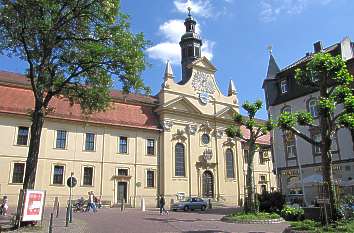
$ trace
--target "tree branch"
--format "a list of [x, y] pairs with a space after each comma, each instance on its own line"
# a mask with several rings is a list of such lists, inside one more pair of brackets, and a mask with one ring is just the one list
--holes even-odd
[[300, 137], [311, 144], [316, 146], [320, 146], [321, 144], [318, 142], [317, 142], [310, 137], [309, 137], [303, 133], [296, 129], [292, 127], [286, 129], [289, 130], [292, 132], [296, 135]]

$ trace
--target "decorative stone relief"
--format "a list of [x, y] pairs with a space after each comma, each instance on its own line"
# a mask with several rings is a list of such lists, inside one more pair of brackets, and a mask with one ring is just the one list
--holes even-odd
[[220, 139], [221, 138], [222, 138], [224, 134], [224, 130], [220, 129], [217, 129], [215, 132], [216, 137]]
[[210, 121], [207, 121], [201, 125], [199, 131], [205, 131], [210, 133], [212, 130], [212, 128], [209, 122]]
[[211, 80], [211, 75], [200, 71], [196, 71], [193, 76], [192, 83], [193, 88], [197, 91], [203, 92], [205, 93], [212, 94], [215, 92], [215, 88]]
[[164, 131], [165, 131], [169, 132], [171, 129], [173, 125], [173, 122], [169, 120], [165, 120], [161, 122], [163, 123], [162, 124]]
[[184, 141], [188, 138], [187, 137], [183, 135], [185, 134], [184, 130], [182, 130], [178, 129], [177, 132], [178, 133], [173, 134], [173, 135], [172, 139], [175, 140], [179, 140]]
[[230, 138], [226, 138], [228, 139], [223, 143], [223, 146], [228, 147], [232, 147], [236, 144], [232, 141], [234, 140]]
[[193, 135], [197, 132], [197, 128], [198, 128], [196, 124], [190, 124], [186, 127], [186, 131], [191, 135]]

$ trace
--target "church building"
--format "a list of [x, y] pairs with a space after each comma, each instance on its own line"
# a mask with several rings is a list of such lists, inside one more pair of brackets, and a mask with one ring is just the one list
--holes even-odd
[[[157, 206], [158, 195], [164, 195], [168, 203], [192, 196], [209, 198], [216, 202], [227, 204], [240, 205], [244, 202], [247, 147], [244, 142], [226, 137], [225, 129], [233, 123], [232, 117], [235, 112], [240, 112], [236, 89], [231, 79], [225, 96], [217, 85], [216, 68], [208, 59], [201, 54], [202, 40], [195, 30], [196, 22], [189, 13], [184, 23], [186, 30], [180, 41], [182, 60], [182, 77], [179, 82], [174, 76], [171, 64], [167, 62], [161, 89], [156, 96], [146, 96], [135, 94], [124, 94], [116, 90], [112, 90], [112, 107], [105, 112], [95, 113], [87, 117], [82, 116], [78, 105], [70, 105], [69, 100], [54, 98], [50, 106], [55, 110], [48, 114], [43, 128], [35, 188], [48, 191], [46, 204], [50, 205], [56, 196], [64, 204], [68, 197], [69, 189], [66, 185], [66, 180], [73, 173], [79, 182], [73, 190], [74, 198], [87, 197], [87, 192], [92, 191], [103, 200], [115, 205], [122, 200], [132, 207], [139, 207], [141, 198], [145, 200], [147, 206]], [[0, 72], [0, 169], [3, 174], [0, 178], [0, 194], [9, 196], [10, 203], [16, 203], [18, 193], [22, 186], [29, 141], [29, 133], [31, 122], [28, 112], [33, 106], [33, 98], [29, 83], [25, 76], [8, 72]], [[277, 186], [273, 172], [270, 143], [270, 136], [266, 135], [258, 140], [259, 148], [255, 157], [254, 180], [257, 192], [276, 190]], [[244, 136], [247, 136], [247, 130], [243, 128]]]

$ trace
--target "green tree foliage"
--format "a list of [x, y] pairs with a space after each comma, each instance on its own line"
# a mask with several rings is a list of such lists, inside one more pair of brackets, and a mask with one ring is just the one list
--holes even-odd
[[[247, 118], [243, 117], [240, 113], [236, 113], [233, 118], [235, 124], [228, 127], [226, 131], [227, 136], [236, 139], [240, 139], [246, 142], [246, 146], [249, 150], [249, 154], [247, 158], [247, 165], [246, 184], [247, 194], [245, 202], [245, 212], [256, 212], [256, 203], [254, 181], [253, 171], [254, 167], [254, 156], [257, 149], [257, 139], [269, 133], [273, 129], [274, 125], [272, 121], [262, 122], [257, 121], [255, 118], [256, 113], [262, 108], [262, 101], [258, 100], [254, 103], [246, 102], [241, 106], [247, 111]], [[249, 137], [244, 137], [241, 130], [241, 126], [245, 127], [249, 132]]]
[[147, 44], [142, 34], [134, 34], [129, 31], [129, 21], [128, 16], [120, 11], [120, 0], [0, 0], [0, 53], [17, 57], [27, 62], [28, 66], [26, 76], [30, 81], [35, 100], [35, 106], [32, 113], [31, 135], [24, 182], [24, 189], [34, 187], [41, 132], [45, 116], [48, 111], [53, 111], [49, 106], [53, 97], [60, 96], [68, 99], [73, 103], [79, 103], [83, 112], [87, 114], [97, 111], [102, 111], [109, 107], [110, 99], [110, 90], [115, 80], [121, 83], [124, 91], [150, 91], [144, 85], [139, 75], [145, 67], [145, 63], [143, 51]]
[[[354, 129], [354, 99], [352, 86], [353, 78], [348, 71], [345, 63], [339, 55], [335, 57], [327, 53], [316, 53], [312, 60], [308, 62], [306, 66], [301, 69], [296, 69], [296, 73], [295, 78], [298, 83], [306, 88], [314, 88], [319, 91], [318, 110], [318, 120], [315, 120], [311, 114], [306, 112], [291, 113], [287, 112], [283, 112], [278, 119], [278, 125], [281, 129], [290, 131], [313, 145], [321, 148], [322, 168], [325, 190], [326, 194], [330, 201], [331, 212], [330, 216], [332, 220], [335, 220], [337, 215], [337, 207], [333, 181], [332, 166], [332, 157], [331, 144], [336, 131], [342, 128]], [[320, 132], [321, 137], [321, 141], [316, 141], [305, 133], [296, 129], [296, 124], [303, 126], [307, 126], [313, 130]]]

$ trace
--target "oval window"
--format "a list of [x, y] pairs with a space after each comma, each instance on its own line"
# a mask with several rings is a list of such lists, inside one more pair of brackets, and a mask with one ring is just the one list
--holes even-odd
[[207, 134], [203, 134], [202, 137], [202, 143], [205, 144], [209, 144], [210, 140], [210, 136]]

